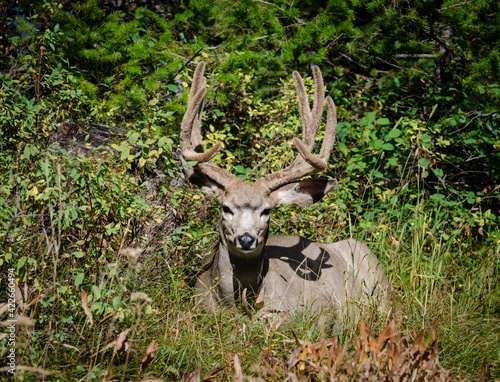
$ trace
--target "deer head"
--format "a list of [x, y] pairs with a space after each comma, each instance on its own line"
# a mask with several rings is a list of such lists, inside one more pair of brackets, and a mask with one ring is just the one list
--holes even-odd
[[[268, 236], [270, 212], [277, 204], [290, 204], [306, 206], [318, 201], [336, 185], [336, 180], [314, 179], [298, 180], [325, 170], [334, 141], [337, 123], [335, 105], [330, 97], [324, 98], [324, 85], [320, 70], [317, 66], [313, 67], [315, 95], [312, 109], [311, 109], [304, 84], [298, 71], [293, 73], [297, 94], [303, 130], [303, 139], [294, 138], [293, 142], [299, 153], [295, 159], [288, 167], [259, 179], [251, 184], [247, 184], [229, 172], [210, 162], [223, 145], [219, 142], [208, 150], [204, 151], [201, 133], [201, 125], [204, 97], [206, 93], [206, 79], [204, 75], [205, 64], [200, 62], [195, 71], [187, 109], [182, 122], [181, 131], [181, 153], [184, 160], [199, 162], [193, 167], [187, 167], [186, 174], [191, 182], [199, 186], [204, 190], [215, 194], [222, 208], [221, 217], [221, 239], [231, 255], [245, 258], [261, 254]], [[327, 117], [324, 138], [318, 157], [312, 154], [315, 138], [322, 120], [324, 102], [327, 107]]]

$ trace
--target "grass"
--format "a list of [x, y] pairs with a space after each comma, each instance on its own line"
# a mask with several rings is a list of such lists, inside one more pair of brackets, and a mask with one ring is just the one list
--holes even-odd
[[[136, 264], [111, 245], [101, 257], [92, 246], [84, 257], [71, 259], [62, 255], [54, 262], [44, 257], [51, 247], [62, 248], [64, 232], [55, 210], [50, 216], [47, 239], [27, 241], [24, 254], [36, 261], [18, 281], [21, 297], [17, 304], [19, 314], [29, 316], [35, 323], [34, 327], [19, 328], [16, 364], [31, 368], [16, 372], [17, 381], [51, 380], [84, 381], [140, 380], [150, 375], [165, 380], [198, 380], [205, 376], [218, 380], [233, 380], [239, 364], [243, 373], [266, 375], [270, 381], [273, 374], [262, 366], [275, 360], [287, 361], [299, 344], [315, 344], [333, 337], [332, 326], [318, 325], [315, 319], [284, 319], [282, 314], [273, 314], [249, 320], [241, 310], [206, 313], [194, 305], [192, 294], [195, 273], [205, 256], [210, 253], [216, 242], [217, 213], [214, 202], [183, 190], [171, 197], [183, 199], [175, 208], [181, 218], [176, 228], [160, 242], [147, 248]], [[423, 192], [416, 195], [398, 194], [369, 202], [370, 208], [360, 214], [350, 214], [331, 200], [307, 209], [284, 207], [273, 214], [272, 228], [273, 232], [297, 234], [330, 242], [351, 236], [366, 241], [384, 265], [392, 285], [393, 303], [393, 318], [398, 335], [413, 338], [421, 330], [428, 332], [436, 325], [440, 362], [456, 378], [478, 379], [485, 363], [493, 380], [500, 378], [500, 250], [498, 225], [485, 226], [482, 234], [464, 225], [450, 207], [444, 207], [427, 200]], [[343, 326], [338, 339], [353, 355], [359, 323]], [[365, 318], [369, 330], [377, 337], [389, 322], [375, 315]], [[88, 270], [82, 283], [76, 287], [74, 273], [80, 268]], [[131, 301], [132, 292], [144, 292], [151, 300]], [[9, 351], [5, 337], [0, 341], [2, 358]], [[123, 244], [128, 233], [122, 230], [118, 242]]]

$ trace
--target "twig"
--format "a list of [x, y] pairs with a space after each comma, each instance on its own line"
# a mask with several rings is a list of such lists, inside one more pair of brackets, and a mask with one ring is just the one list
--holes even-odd
[[398, 58], [434, 58], [437, 56], [434, 54], [396, 54], [395, 57]]
[[460, 7], [460, 6], [468, 4], [473, 2], [475, 0], [471, 0], [456, 4], [446, 7], [438, 9], [437, 12], [441, 12], [445, 10], [447, 10], [453, 8]]
[[[283, 8], [277, 6], [273, 3], [268, 2], [263, 0], [253, 0], [256, 2], [260, 2], [267, 5], [274, 6], [279, 10], [283, 12], [283, 13], [287, 13], [286, 12]], [[294, 17], [294, 18], [299, 24], [306, 25], [306, 23], [302, 20], [300, 18]]]
[[470, 120], [466, 125], [459, 129], [449, 134], [449, 136], [454, 135], [460, 132], [465, 129], [476, 119], [480, 117], [488, 116], [492, 114], [493, 113], [484, 114], [480, 111], [475, 113], [477, 114], [472, 118]]

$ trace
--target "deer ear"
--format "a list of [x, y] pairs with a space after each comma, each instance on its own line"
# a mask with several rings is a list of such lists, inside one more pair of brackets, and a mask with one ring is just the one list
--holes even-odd
[[205, 175], [205, 174], [195, 167], [187, 167], [185, 170], [185, 174], [191, 183], [201, 188], [205, 192], [211, 193], [215, 195], [218, 200], [224, 193], [224, 187]]
[[321, 199], [336, 186], [337, 182], [335, 179], [330, 180], [326, 179], [317, 179], [315, 180], [305, 180], [289, 183], [272, 192], [270, 196], [276, 205], [279, 204], [289, 204], [301, 206], [307, 206], [317, 202]]

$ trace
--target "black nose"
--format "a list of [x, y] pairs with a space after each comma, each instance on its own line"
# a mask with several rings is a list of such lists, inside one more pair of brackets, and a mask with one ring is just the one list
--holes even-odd
[[252, 236], [248, 234], [244, 234], [238, 237], [238, 241], [242, 249], [247, 250], [251, 249], [255, 241], [255, 238]]

